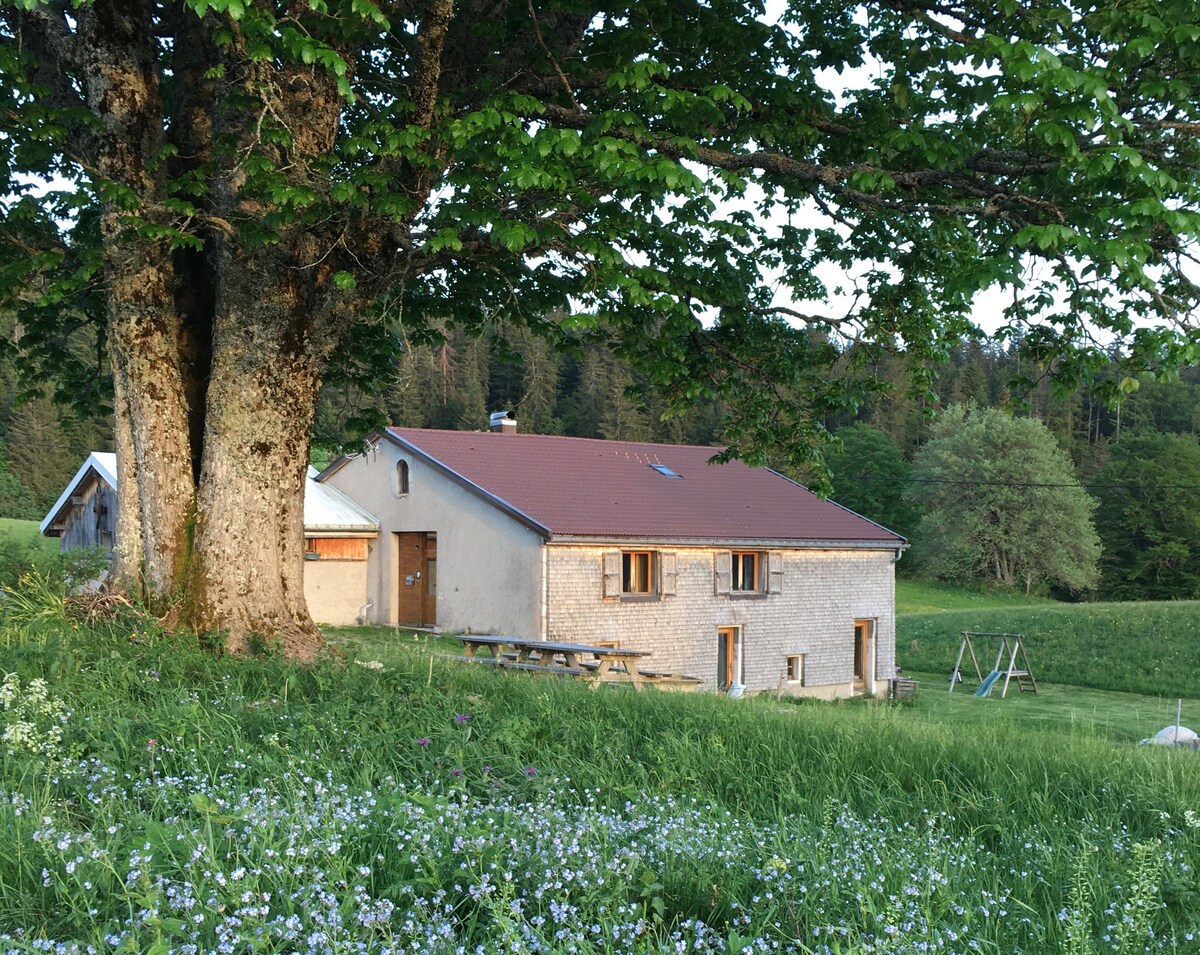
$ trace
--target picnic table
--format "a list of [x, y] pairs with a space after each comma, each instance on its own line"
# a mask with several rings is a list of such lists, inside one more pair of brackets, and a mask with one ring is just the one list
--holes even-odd
[[[498, 635], [463, 634], [454, 636], [464, 644], [465, 659], [486, 661], [506, 668], [563, 674], [588, 679], [594, 687], [602, 683], [628, 682], [637, 690], [656, 678], [638, 669], [636, 664], [640, 659], [651, 655], [650, 651], [572, 643], [530, 640]], [[491, 656], [479, 656], [480, 650], [487, 651]]]

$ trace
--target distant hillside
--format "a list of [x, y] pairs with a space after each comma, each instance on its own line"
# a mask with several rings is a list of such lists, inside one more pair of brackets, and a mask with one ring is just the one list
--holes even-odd
[[[1157, 696], [1200, 698], [1200, 640], [1195, 639], [1195, 630], [1200, 618], [1200, 602], [1179, 601], [996, 607], [899, 614], [897, 621], [897, 659], [902, 669], [951, 674], [964, 630], [1022, 633], [1033, 672], [1038, 680]], [[985, 673], [995, 660], [996, 643], [981, 639], [975, 649]]]

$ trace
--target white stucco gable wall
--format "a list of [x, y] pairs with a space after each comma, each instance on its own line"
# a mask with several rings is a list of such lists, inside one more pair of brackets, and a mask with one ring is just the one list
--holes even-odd
[[[368, 588], [372, 606], [367, 618], [378, 624], [397, 623], [397, 594], [401, 583], [397, 568], [397, 533], [420, 532], [437, 534], [437, 626], [446, 631], [490, 632], [530, 638], [543, 637], [543, 537], [456, 481], [428, 461], [382, 437], [370, 450], [349, 460], [326, 476], [326, 480], [380, 520], [379, 544], [372, 548], [368, 569]], [[403, 461], [408, 467], [408, 491], [400, 493], [396, 467]]]

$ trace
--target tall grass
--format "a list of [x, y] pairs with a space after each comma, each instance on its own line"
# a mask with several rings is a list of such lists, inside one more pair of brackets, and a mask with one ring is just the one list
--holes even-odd
[[[1041, 734], [995, 724], [966, 734], [925, 714], [883, 704], [795, 705], [578, 685], [432, 661], [419, 642], [390, 648], [382, 669], [332, 659], [304, 669], [278, 661], [220, 659], [133, 620], [98, 629], [41, 621], [0, 644], [0, 672], [15, 674], [3, 719], [32, 727], [5, 740], [0, 775], [0, 951], [71, 950], [203, 951], [764, 952], [1057, 951], [1189, 951], [1200, 922], [1196, 909], [1200, 782], [1193, 754], [1118, 748], [1092, 735]], [[52, 723], [63, 730], [50, 749], [20, 745], [19, 739], [47, 740]], [[33, 691], [38, 680], [58, 706]]]

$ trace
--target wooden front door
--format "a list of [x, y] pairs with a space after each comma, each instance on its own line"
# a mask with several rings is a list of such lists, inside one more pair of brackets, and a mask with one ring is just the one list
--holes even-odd
[[426, 532], [397, 533], [398, 547], [398, 581], [397, 624], [403, 626], [427, 627], [436, 625], [437, 573], [437, 542], [435, 533]]
[[726, 690], [736, 682], [741, 683], [739, 668], [740, 664], [740, 627], [723, 627], [718, 629], [717, 676], [718, 689]]

